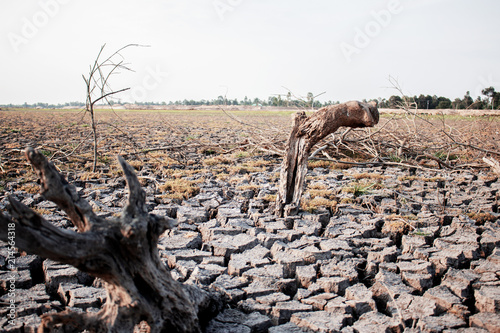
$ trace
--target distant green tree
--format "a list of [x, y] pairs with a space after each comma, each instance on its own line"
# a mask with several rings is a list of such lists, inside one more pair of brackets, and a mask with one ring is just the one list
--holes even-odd
[[418, 109], [425, 109], [427, 108], [425, 96], [422, 94], [417, 97], [418, 96], [414, 96], [414, 100], [416, 104]]
[[447, 109], [451, 108], [452, 103], [450, 99], [443, 97], [438, 97], [437, 100], [437, 104], [436, 108], [439, 109]]
[[434, 95], [434, 96], [427, 95], [425, 96], [422, 94], [417, 97], [416, 96], [413, 98], [415, 103], [417, 104], [417, 108], [420, 109], [434, 109], [437, 107], [438, 103], [438, 97]]
[[471, 106], [474, 102], [473, 98], [470, 96], [470, 92], [468, 91], [467, 91], [465, 96], [464, 97], [464, 103], [466, 106], [467, 107]]
[[490, 104], [492, 109], [499, 108], [500, 104], [500, 92], [496, 92], [494, 88], [493, 87], [489, 87], [482, 90], [482, 94], [490, 98], [491, 100]]
[[478, 96], [474, 102], [473, 104], [473, 108], [478, 110], [487, 109], [488, 107], [488, 101], [486, 100], [481, 99], [481, 96]]
[[465, 109], [465, 107], [462, 100], [459, 98], [455, 98], [455, 99], [452, 103], [452, 108], [455, 109]]
[[378, 107], [381, 108], [389, 108], [388, 101], [384, 98], [380, 98], [379, 96], [378, 101]]
[[438, 102], [438, 96], [434, 95], [433, 94], [430, 104], [430, 108], [435, 109], [437, 108]]
[[268, 99], [268, 104], [271, 106], [278, 106], [278, 98], [274, 96], [269, 96]]
[[218, 105], [222, 105], [225, 104], [225, 99], [221, 94], [219, 97], [218, 95], [216, 102]]
[[394, 95], [390, 97], [387, 104], [388, 104], [388, 108], [396, 109], [402, 106], [403, 102], [403, 100], [400, 96]]
[[463, 99], [463, 104], [464, 108], [467, 108], [471, 106], [474, 102], [471, 96], [469, 91], [467, 91], [466, 94]]

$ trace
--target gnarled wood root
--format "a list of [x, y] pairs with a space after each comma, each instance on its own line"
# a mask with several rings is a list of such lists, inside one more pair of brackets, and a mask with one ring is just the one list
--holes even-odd
[[76, 191], [44, 156], [31, 148], [27, 148], [26, 156], [40, 177], [43, 197], [56, 203], [60, 209], [64, 210], [73, 224], [77, 227], [78, 232], [57, 228], [26, 206], [9, 196], [11, 219], [0, 212], [0, 239], [7, 240], [8, 226], [15, 225], [16, 247], [24, 251], [72, 265], [82, 271], [104, 280], [108, 299], [98, 314], [80, 314], [68, 312], [44, 315], [39, 332], [46, 332], [63, 325], [67, 332], [86, 329], [91, 332], [132, 332], [140, 322], [147, 323], [151, 332], [197, 332], [201, 331], [199, 314], [219, 311], [221, 304], [218, 297], [193, 286], [184, 285], [174, 280], [169, 272], [160, 260], [157, 247], [158, 238], [165, 230], [176, 226], [176, 221], [165, 217], [148, 214], [145, 204], [145, 194], [131, 166], [118, 156], [129, 190], [128, 203], [119, 218], [104, 219], [94, 214], [88, 202], [79, 196]]

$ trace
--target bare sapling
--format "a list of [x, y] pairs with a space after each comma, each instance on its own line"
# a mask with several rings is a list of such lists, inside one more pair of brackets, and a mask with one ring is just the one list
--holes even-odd
[[[134, 46], [140, 46], [136, 44], [129, 44], [119, 49], [110, 56], [103, 60], [101, 58], [105, 45], [105, 43], [101, 48], [96, 58], [90, 67], [88, 76], [82, 75], [86, 85], [86, 110], [89, 114], [91, 119], [90, 123], [93, 136], [93, 163], [92, 172], [95, 172], [97, 167], [98, 151], [98, 141], [97, 124], [95, 114], [95, 107], [98, 102], [104, 101], [109, 105], [111, 105], [109, 99], [111, 96], [130, 89], [131, 88], [125, 88], [117, 90], [112, 90], [110, 86], [110, 78], [120, 70], [130, 70], [124, 62], [120, 54], [120, 52], [129, 47]], [[115, 60], [118, 56], [119, 60]]]

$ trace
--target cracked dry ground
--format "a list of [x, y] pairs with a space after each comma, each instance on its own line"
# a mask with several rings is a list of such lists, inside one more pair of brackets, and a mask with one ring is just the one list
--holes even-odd
[[[176, 280], [221, 291], [228, 307], [208, 324], [207, 332], [500, 332], [500, 272], [499, 179], [487, 169], [434, 170], [412, 169], [389, 166], [340, 168], [331, 162], [311, 162], [302, 204], [304, 210], [297, 216], [281, 219], [271, 213], [279, 175], [279, 157], [257, 152], [255, 133], [219, 114], [191, 118], [185, 115], [151, 114], [154, 121], [120, 115], [129, 126], [126, 132], [109, 132], [100, 142], [111, 154], [102, 156], [99, 173], [90, 173], [85, 168], [86, 153], [64, 157], [60, 147], [77, 147], [88, 130], [76, 115], [71, 126], [57, 113], [46, 114], [39, 112], [23, 122], [37, 124], [49, 118], [50, 128], [15, 128], [19, 118], [8, 115], [2, 125], [2, 169], [0, 208], [4, 211], [8, 204], [7, 195], [12, 195], [61, 228], [71, 228], [64, 216], [37, 193], [36, 179], [17, 150], [29, 144], [44, 149], [99, 215], [116, 215], [126, 202], [126, 190], [111, 153], [129, 154], [153, 147], [179, 147], [143, 155], [129, 155], [127, 159], [134, 165], [146, 191], [150, 213], [177, 218], [179, 226], [161, 236], [159, 244], [160, 255]], [[7, 270], [5, 242], [0, 250], [0, 330], [6, 332], [35, 332], [42, 313], [68, 310], [97, 312], [107, 297], [100, 282], [72, 267], [26, 253], [17, 254], [15, 271]], [[15, 276], [18, 319], [13, 326], [7, 322], [7, 280]], [[287, 136], [289, 117], [281, 115], [265, 120], [283, 131], [281, 140]], [[271, 148], [273, 137], [261, 149]]]

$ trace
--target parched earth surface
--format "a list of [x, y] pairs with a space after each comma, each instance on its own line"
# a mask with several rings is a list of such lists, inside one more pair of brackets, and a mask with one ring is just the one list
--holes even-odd
[[[499, 178], [475, 159], [460, 156], [449, 162], [455, 169], [436, 169], [439, 165], [434, 159], [410, 168], [391, 164], [358, 166], [348, 166], [322, 161], [311, 162], [300, 215], [280, 219], [273, 215], [273, 203], [277, 189], [280, 158], [270, 152], [286, 139], [289, 116], [244, 118], [246, 122], [273, 127], [282, 132], [281, 136], [259, 137], [260, 133], [221, 114], [193, 117], [152, 113], [149, 117], [120, 115], [128, 125], [127, 131], [115, 129], [120, 123], [109, 122], [111, 131], [99, 141], [109, 154], [124, 154], [135, 168], [146, 192], [149, 212], [178, 219], [178, 227], [163, 234], [158, 245], [160, 256], [176, 280], [221, 292], [227, 303], [227, 308], [208, 324], [207, 332], [500, 332], [500, 265]], [[118, 215], [126, 202], [125, 183], [115, 163], [103, 152], [97, 172], [89, 172], [90, 156], [88, 152], [88, 128], [77, 114], [39, 113], [14, 114], [5, 111], [2, 115], [0, 209], [7, 212], [9, 195], [29, 206], [60, 228], [74, 228], [56, 206], [37, 193], [36, 179], [19, 151], [29, 144], [44, 150], [100, 216]], [[66, 310], [96, 312], [107, 299], [101, 282], [71, 267], [31, 254], [16, 252], [15, 270], [8, 270], [8, 251], [5, 243], [0, 243], [0, 332], [35, 332], [43, 313]], [[12, 325], [8, 318], [12, 278], [15, 282], [17, 320]], [[475, 132], [468, 137], [480, 137], [481, 123], [453, 123]], [[497, 121], [490, 131], [490, 137], [499, 127]], [[485, 144], [483, 150], [496, 149]]]

